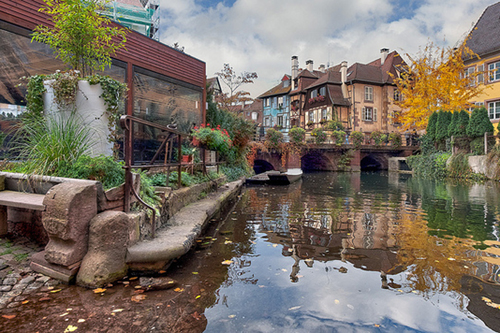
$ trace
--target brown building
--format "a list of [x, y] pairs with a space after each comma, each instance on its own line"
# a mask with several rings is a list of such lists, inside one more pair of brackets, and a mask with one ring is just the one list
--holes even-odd
[[400, 69], [404, 62], [396, 51], [389, 53], [389, 49], [382, 49], [379, 58], [367, 64], [356, 63], [350, 66], [345, 61], [335, 66], [327, 68], [322, 64], [317, 70], [313, 70], [313, 60], [307, 60], [305, 69], [299, 68], [297, 55], [292, 57], [290, 86], [289, 91], [285, 91], [288, 86], [282, 83], [258, 97], [264, 101], [264, 118], [266, 118], [266, 105], [272, 106], [275, 98], [280, 97], [290, 102], [289, 125], [285, 129], [295, 126], [311, 129], [320, 126], [330, 120], [336, 120], [341, 122], [346, 131], [361, 131], [367, 133], [375, 131], [389, 132], [398, 131], [398, 124], [393, 122], [393, 115], [401, 110], [394, 103], [400, 98], [392, 77], [398, 77]]

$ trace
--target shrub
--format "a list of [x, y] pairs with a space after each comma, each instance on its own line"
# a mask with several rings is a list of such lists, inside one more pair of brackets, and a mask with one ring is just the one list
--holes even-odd
[[451, 113], [447, 111], [439, 111], [436, 123], [435, 136], [435, 141], [443, 141], [450, 136], [448, 134], [448, 130], [451, 120]]
[[420, 139], [420, 148], [423, 155], [428, 155], [436, 152], [436, 149], [433, 141], [430, 135], [426, 133], [427, 134], [422, 135]]
[[298, 127], [292, 127], [289, 132], [290, 142], [296, 145], [300, 145], [304, 144], [305, 140], [305, 137], [306, 133], [305, 129]]
[[399, 147], [402, 145], [402, 141], [400, 133], [396, 133], [392, 132], [393, 133], [390, 133], [388, 138], [391, 143], [391, 145], [395, 147]]
[[414, 155], [407, 158], [407, 163], [416, 175], [421, 176], [425, 178], [429, 178], [442, 179], [446, 177], [448, 173], [446, 163], [451, 154], [439, 152], [437, 152], [427, 155]]
[[384, 134], [383, 134], [379, 131], [375, 131], [370, 134], [370, 139], [374, 141], [374, 143], [376, 146], [380, 146], [385, 139]]
[[337, 146], [341, 146], [344, 143], [346, 135], [346, 133], [342, 130], [334, 130], [331, 136], [334, 141], [335, 139], [335, 143]]
[[436, 139], [436, 126], [438, 115], [438, 113], [437, 112], [433, 112], [429, 117], [429, 118], [426, 130], [427, 137], [432, 141], [435, 141]]
[[487, 132], [493, 132], [494, 129], [492, 124], [489, 119], [487, 110], [483, 107], [474, 109], [471, 115], [466, 131], [467, 135], [471, 138], [474, 138], [482, 136]]
[[341, 121], [335, 120], [332, 120], [328, 121], [325, 127], [328, 130], [344, 130], [344, 127]]
[[317, 144], [321, 144], [325, 142], [327, 138], [327, 134], [320, 128], [316, 128], [312, 131], [311, 135], [315, 137], [315, 143]]
[[82, 155], [77, 159], [75, 163], [70, 163], [63, 166], [55, 172], [55, 175], [62, 177], [96, 180], [101, 182], [105, 190], [111, 188], [121, 185], [125, 180], [125, 171], [123, 168], [124, 163], [114, 161], [112, 157], [108, 156], [91, 157], [86, 155]]
[[356, 149], [359, 149], [361, 146], [363, 142], [364, 138], [364, 134], [361, 132], [357, 131], [353, 131], [350, 135], [350, 140]]
[[265, 140], [265, 144], [268, 149], [274, 149], [278, 151], [282, 150], [281, 149], [281, 145], [283, 144], [283, 134], [279, 131], [276, 130], [272, 128], [269, 128], [266, 132]]

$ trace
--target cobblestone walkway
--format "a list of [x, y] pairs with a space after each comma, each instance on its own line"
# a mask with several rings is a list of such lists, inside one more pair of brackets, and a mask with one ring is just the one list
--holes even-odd
[[31, 295], [38, 292], [46, 292], [52, 289], [55, 285], [59, 284], [59, 281], [44, 275], [32, 271], [29, 266], [32, 254], [43, 250], [43, 247], [33, 243], [25, 237], [10, 237], [0, 238], [0, 310], [6, 308], [15, 308], [19, 306]]

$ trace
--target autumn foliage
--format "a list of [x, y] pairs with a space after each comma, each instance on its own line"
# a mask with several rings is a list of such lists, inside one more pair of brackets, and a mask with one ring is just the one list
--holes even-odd
[[438, 110], [459, 111], [470, 107], [469, 101], [483, 91], [484, 85], [475, 84], [477, 76], [483, 73], [477, 72], [465, 75], [465, 69], [464, 58], [478, 57], [463, 43], [459, 48], [440, 48], [429, 42], [416, 58], [406, 54], [404, 55], [410, 60], [410, 64], [401, 68], [401, 74], [397, 77], [393, 76], [396, 85], [402, 98], [395, 102], [404, 111], [399, 114], [397, 120], [406, 128], [422, 129], [426, 128], [429, 116]]

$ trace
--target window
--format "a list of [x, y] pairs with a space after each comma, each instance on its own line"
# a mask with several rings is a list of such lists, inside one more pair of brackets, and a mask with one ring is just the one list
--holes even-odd
[[264, 126], [266, 127], [270, 127], [270, 118], [268, 117], [266, 117], [264, 121]]
[[365, 86], [365, 100], [368, 101], [373, 101], [373, 87], [367, 86]]
[[399, 90], [395, 89], [394, 88], [393, 100], [396, 101], [400, 101], [400, 95]]
[[283, 117], [284, 116], [281, 115], [277, 116], [277, 126], [283, 127]]
[[283, 107], [283, 96], [279, 96], [281, 97], [278, 97], [278, 108]]
[[326, 87], [322, 87], [321, 89], [320, 87], [319, 94], [321, 96], [326, 96]]
[[313, 90], [311, 93], [311, 98], [314, 98], [318, 96], [318, 91], [317, 90]]
[[474, 85], [475, 82], [473, 81], [476, 81], [471, 78], [475, 71], [475, 66], [467, 68], [465, 70], [464, 76], [465, 78], [470, 77], [468, 84], [469, 85]]
[[265, 107], [269, 107], [270, 105], [270, 98], [267, 98], [263, 101], [265, 102], [264, 105]]
[[372, 107], [364, 107], [362, 113], [362, 120], [367, 121], [377, 121], [377, 110]]
[[258, 113], [256, 112], [252, 112], [251, 119], [255, 121], [259, 120], [258, 119]]
[[309, 121], [314, 122], [314, 113], [315, 112], [311, 111], [309, 113]]
[[476, 79], [478, 84], [483, 84], [484, 82], [484, 65], [478, 65], [478, 70], [477, 68], [478, 73]]
[[495, 101], [493, 102], [489, 102], [488, 105], [488, 110], [489, 118], [492, 119], [500, 119], [500, 101]]
[[496, 62], [488, 65], [489, 81], [492, 82], [500, 80], [500, 71], [498, 70], [500, 67], [500, 62]]
[[322, 109], [321, 114], [321, 119], [323, 120], [327, 120], [327, 109]]

